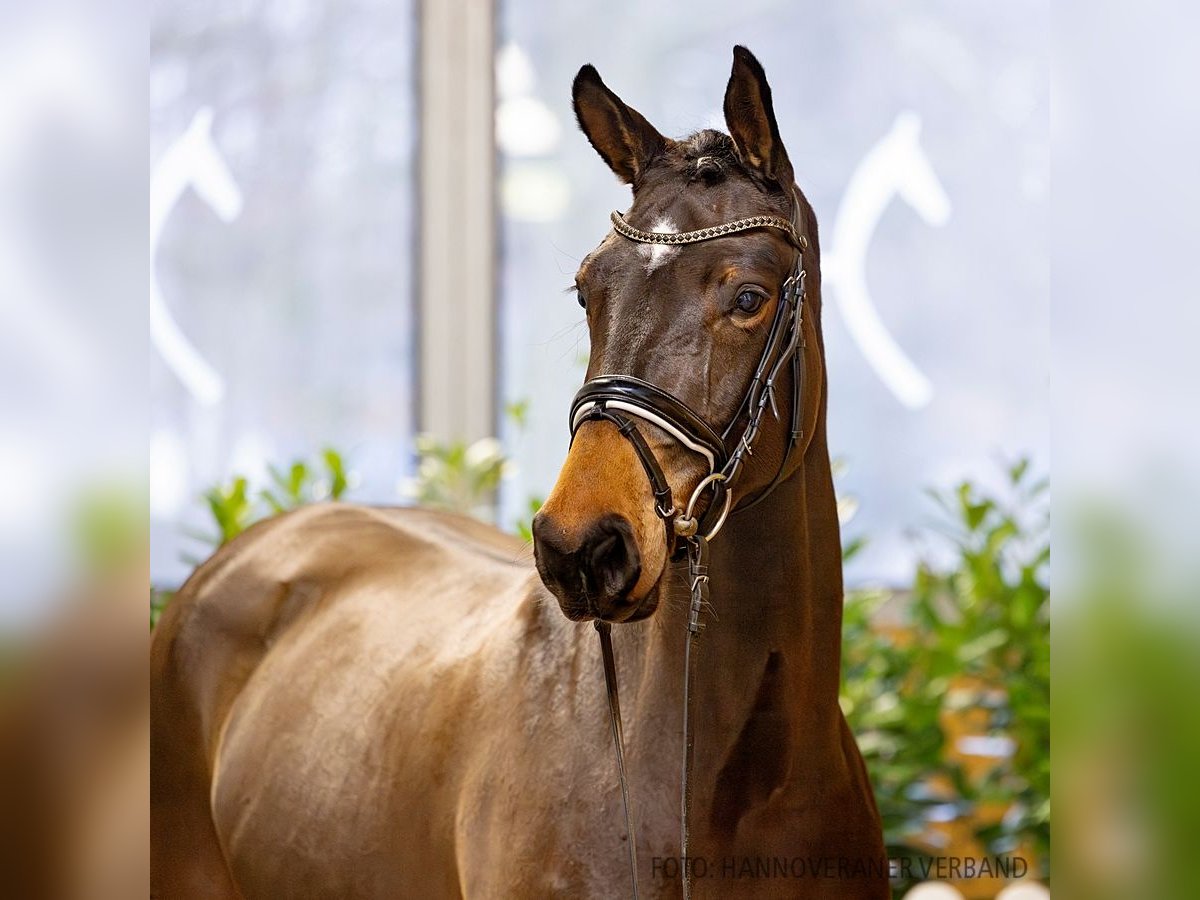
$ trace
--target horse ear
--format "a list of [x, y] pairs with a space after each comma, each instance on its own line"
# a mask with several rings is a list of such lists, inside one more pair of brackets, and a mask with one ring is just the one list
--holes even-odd
[[743, 164], [762, 179], [787, 191], [791, 191], [794, 181], [793, 170], [781, 140], [772, 104], [771, 92], [763, 67], [748, 49], [741, 45], [735, 46], [732, 70], [724, 101], [724, 112], [728, 129]]
[[604, 84], [595, 68], [588, 64], [580, 69], [573, 83], [573, 106], [579, 126], [595, 149], [619, 178], [635, 188], [653, 159], [670, 144], [640, 113], [628, 106]]

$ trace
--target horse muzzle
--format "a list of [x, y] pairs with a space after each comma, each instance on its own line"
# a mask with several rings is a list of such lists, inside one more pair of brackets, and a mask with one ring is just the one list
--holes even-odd
[[655, 591], [648, 596], [635, 599], [632, 594], [642, 575], [642, 561], [631, 523], [619, 514], [608, 514], [590, 524], [577, 535], [572, 535], [544, 511], [534, 517], [532, 528], [537, 569], [544, 583], [557, 599], [564, 614], [570, 619], [577, 621], [593, 618], [611, 622], [625, 622], [643, 618], [653, 612]]

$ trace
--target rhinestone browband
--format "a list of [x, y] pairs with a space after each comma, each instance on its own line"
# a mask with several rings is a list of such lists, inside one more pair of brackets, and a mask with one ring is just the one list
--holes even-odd
[[628, 224], [618, 211], [613, 211], [610, 216], [614, 229], [622, 235], [634, 241], [653, 244], [672, 245], [696, 243], [756, 228], [774, 228], [785, 232], [791, 242], [802, 249], [807, 249], [807, 241], [804, 236], [799, 234], [791, 222], [780, 217], [770, 216], [754, 216], [694, 231], [676, 233], [648, 232], [637, 229]]

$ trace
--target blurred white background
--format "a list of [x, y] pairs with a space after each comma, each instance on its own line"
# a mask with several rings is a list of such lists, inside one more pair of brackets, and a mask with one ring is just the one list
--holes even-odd
[[145, 106], [146, 53], [144, 35], [129, 32], [128, 22], [145, 19], [140, 3], [117, 2], [101, 8], [93, 5], [0, 3], [0, 573], [0, 632], [25, 629], [44, 615], [46, 596], [60, 588], [75, 559], [72, 539], [80, 498], [104, 483], [140, 487], [146, 454], [145, 214], [147, 157]]
[[151, 230], [153, 257], [150, 468], [153, 539], [152, 574], [159, 583], [178, 584], [190, 569], [183, 555], [204, 556], [207, 547], [183, 535], [205, 523], [200, 493], [235, 472], [258, 479], [268, 463], [283, 465], [331, 443], [347, 454], [360, 478], [359, 498], [394, 502], [397, 482], [409, 464], [413, 431], [414, 157], [417, 127], [414, 85], [415, 9], [411, 2], [229, 2], [173, 2], [155, 4], [150, 21]]

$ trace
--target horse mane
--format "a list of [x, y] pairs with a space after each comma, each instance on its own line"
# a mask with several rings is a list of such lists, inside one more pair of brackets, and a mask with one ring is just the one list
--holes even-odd
[[713, 129], [701, 129], [683, 139], [671, 142], [664, 155], [665, 163], [670, 169], [690, 182], [701, 181], [709, 186], [735, 178], [746, 178], [770, 194], [782, 199], [790, 205], [790, 191], [772, 183], [766, 183], [740, 160], [732, 138], [726, 133]]
[[668, 161], [673, 169], [686, 177], [689, 181], [702, 180], [710, 184], [726, 180], [731, 172], [749, 175], [739, 160], [732, 140], [729, 135], [714, 129], [702, 129], [681, 140], [674, 142], [668, 155]]

